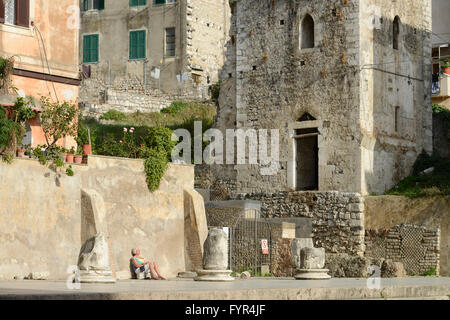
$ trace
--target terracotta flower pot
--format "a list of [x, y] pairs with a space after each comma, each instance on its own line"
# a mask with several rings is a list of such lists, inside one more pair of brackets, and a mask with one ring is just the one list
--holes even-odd
[[443, 72], [446, 74], [450, 75], [450, 67], [444, 67], [446, 68], [442, 68]]
[[83, 157], [78, 155], [76, 156], [74, 156], [74, 163], [77, 164], [81, 164], [82, 162]]
[[25, 149], [17, 149], [17, 153], [18, 157], [24, 157], [25, 155]]
[[83, 145], [83, 154], [85, 155], [89, 155], [93, 152], [92, 151], [91, 149], [92, 149], [90, 144], [87, 144]]
[[74, 155], [72, 154], [67, 154], [66, 158], [66, 162], [69, 163], [73, 163], [74, 157]]

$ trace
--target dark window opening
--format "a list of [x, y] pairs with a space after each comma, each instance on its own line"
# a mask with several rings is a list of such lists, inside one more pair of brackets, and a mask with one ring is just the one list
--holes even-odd
[[393, 23], [393, 48], [397, 50], [399, 49], [399, 45], [400, 27], [400, 18], [397, 16], [396, 16]]
[[311, 16], [307, 14], [302, 21], [301, 28], [301, 48], [303, 49], [310, 48], [314, 48], [314, 21]]
[[0, 2], [0, 23], [2, 23], [24, 27], [29, 27], [29, 19], [30, 13], [29, 15], [30, 7], [29, 0], [4, 0]]
[[317, 119], [315, 118], [311, 115], [308, 113], [306, 112], [296, 121], [300, 122], [307, 121], [312, 121]]
[[175, 56], [176, 45], [175, 40], [175, 28], [166, 28], [165, 35], [166, 33], [166, 56], [172, 57]]
[[104, 0], [83, 0], [83, 9], [84, 11], [93, 10], [103, 10], [104, 8]]
[[398, 132], [399, 131], [400, 113], [400, 107], [396, 106], [398, 107], [395, 107], [394, 124], [394, 128], [395, 132]]
[[284, 25], [285, 23], [285, 21], [284, 20], [280, 20], [280, 25]]
[[296, 188], [298, 190], [318, 190], [318, 132], [317, 128], [310, 128], [308, 129], [297, 129], [295, 137], [296, 149], [296, 171], [297, 175]]

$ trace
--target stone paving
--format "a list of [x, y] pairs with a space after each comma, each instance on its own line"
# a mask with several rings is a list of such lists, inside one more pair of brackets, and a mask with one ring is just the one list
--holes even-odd
[[5, 281], [0, 282], [0, 299], [127, 299], [176, 300], [180, 299], [187, 300], [221, 300], [230, 299], [253, 300], [257, 299], [274, 300], [309, 299], [349, 299], [412, 298], [448, 297], [450, 293], [450, 278], [432, 277], [409, 277], [407, 278], [399, 278], [381, 279], [381, 289], [368, 289], [367, 284], [367, 279], [349, 279], [335, 278], [328, 280], [313, 280], [297, 281], [290, 278], [255, 278], [230, 282], [196, 282], [189, 279], [170, 279], [166, 281], [144, 280], [125, 280], [119, 281], [115, 284], [81, 284], [81, 289], [77, 290], [68, 289], [65, 281], [35, 281], [31, 280]]

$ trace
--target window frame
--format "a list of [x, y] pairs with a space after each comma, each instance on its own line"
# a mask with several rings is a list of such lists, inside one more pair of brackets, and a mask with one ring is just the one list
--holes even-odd
[[[100, 35], [98, 34], [86, 34], [84, 35], [83, 36], [83, 63], [86, 64], [94, 63], [98, 63], [100, 59]], [[95, 61], [91, 59], [87, 60], [86, 59], [86, 49], [86, 39], [88, 39], [92, 37], [96, 37], [97, 41], [96, 48], [96, 57], [97, 59]], [[90, 47], [91, 43], [89, 45], [89, 58], [91, 58], [91, 51], [94, 50]]]
[[[302, 50], [310, 50], [316, 48], [316, 23], [314, 19], [311, 14], [307, 13], [303, 16], [303, 17], [300, 22], [299, 29], [299, 49]], [[312, 32], [312, 46], [304, 47], [303, 46], [303, 45], [305, 34], [304, 26], [306, 19], [310, 19], [312, 22], [312, 30], [307, 30], [308, 32]]]
[[[147, 57], [147, 30], [143, 29], [140, 29], [136, 30], [130, 30], [129, 33], [129, 60], [145, 60]], [[144, 34], [144, 38], [143, 45], [144, 52], [143, 56], [139, 56], [139, 42], [138, 44], [139, 39], [136, 39], [137, 42], [136, 47], [136, 54], [134, 57], [132, 54], [132, 34], [140, 35], [139, 34], [139, 33], [143, 33]]]
[[30, 9], [30, 0], [13, 0], [14, 22], [12, 23], [6, 22], [6, 7], [4, 2], [2, 1], [0, 5], [0, 23], [5, 25], [30, 29], [30, 18], [31, 14]]
[[[142, 7], [147, 5], [147, 0], [130, 0], [129, 3], [130, 8], [137, 7]], [[141, 3], [142, 2], [144, 3]]]
[[[167, 27], [169, 28], [165, 28], [164, 33], [165, 37], [164, 38], [164, 56], [170, 58], [176, 57], [176, 47], [177, 49], [176, 42], [176, 27]], [[167, 42], [168, 35], [167, 30], [169, 29], [173, 29], [173, 44], [174, 46], [173, 51], [173, 55], [169, 55], [168, 52], [168, 40]]]
[[97, 4], [97, 8], [95, 8], [95, 2], [96, 0], [83, 0], [82, 12], [83, 10], [84, 12], [91, 11], [101, 11], [105, 9], [105, 0], [97, 0]]
[[[160, 6], [164, 5], [177, 3], [177, 0], [153, 0], [153, 5], [156, 6]], [[163, 1], [159, 3], [158, 2], [158, 1]], [[168, 2], [169, 1], [171, 2]]]

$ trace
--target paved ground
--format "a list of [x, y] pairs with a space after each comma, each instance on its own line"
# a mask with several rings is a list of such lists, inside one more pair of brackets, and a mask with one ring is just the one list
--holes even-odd
[[114, 299], [191, 300], [222, 300], [227, 299], [252, 300], [259, 299], [272, 300], [311, 299], [396, 299], [400, 298], [441, 299], [447, 299], [450, 292], [450, 278], [432, 277], [410, 277], [406, 278], [381, 279], [381, 289], [371, 289], [367, 287], [367, 279], [338, 279], [307, 281], [288, 279], [253, 278], [246, 280], [238, 280], [230, 283], [196, 282], [189, 279], [171, 279], [166, 281], [144, 280], [127, 280], [119, 281], [115, 284], [81, 284], [80, 290], [72, 290], [68, 289], [65, 281], [34, 281], [30, 280], [10, 281], [0, 281], [0, 299]]

